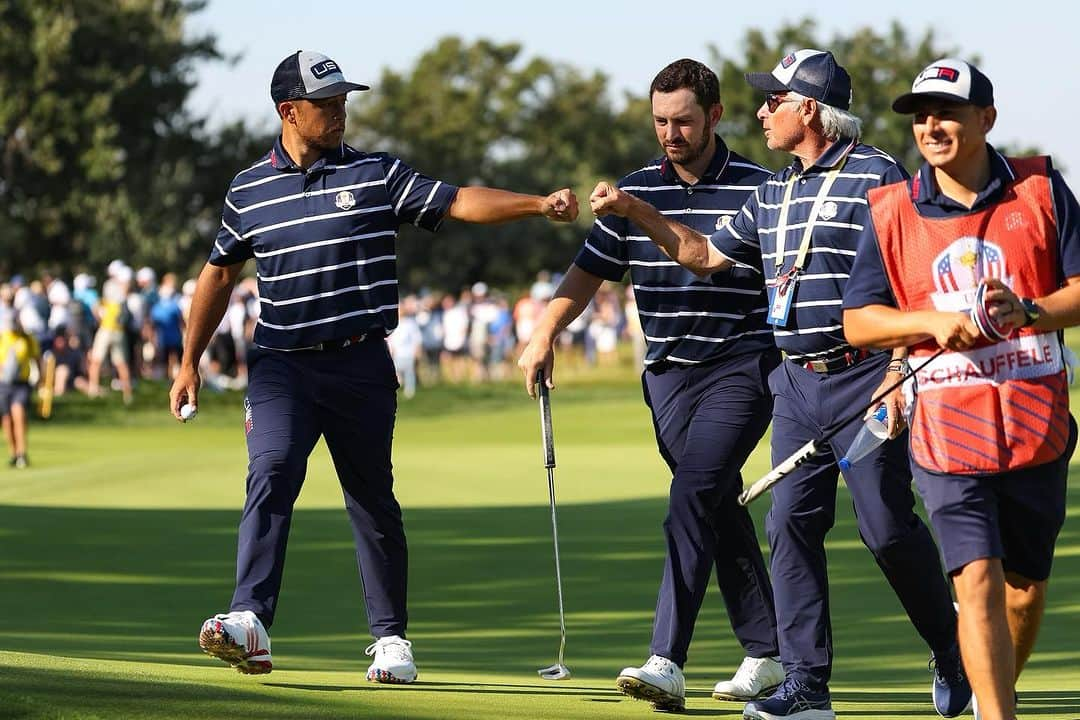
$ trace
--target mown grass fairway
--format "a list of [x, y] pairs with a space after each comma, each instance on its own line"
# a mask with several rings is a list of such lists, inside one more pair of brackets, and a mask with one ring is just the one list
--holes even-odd
[[[542, 682], [535, 671], [555, 661], [558, 629], [545, 471], [542, 467], [537, 412], [518, 384], [430, 390], [401, 405], [395, 450], [398, 494], [405, 511], [411, 550], [410, 632], [420, 670], [419, 682], [403, 688], [365, 683], [367, 633], [349, 526], [325, 447], [316, 450], [295, 516], [279, 616], [272, 630], [275, 671], [269, 676], [243, 677], [198, 652], [195, 633], [205, 616], [226, 609], [232, 590], [235, 542], [246, 464], [239, 397], [205, 396], [198, 421], [182, 427], [165, 414], [164, 389], [144, 387], [135, 410], [108, 407], [91, 419], [88, 401], [59, 403], [56, 419], [32, 426], [30, 471], [0, 471], [0, 718], [645, 718], [650, 707], [622, 697], [613, 687], [619, 669], [645, 660], [659, 575], [668, 476], [654, 448], [650, 424], [634, 376], [625, 371], [560, 383], [553, 396], [560, 529], [567, 610], [569, 682]], [[927, 653], [858, 537], [844, 492], [829, 555], [835, 637], [834, 706], [841, 717], [887, 720], [936, 717], [929, 702]], [[1074, 481], [1069, 520], [1060, 538], [1049, 607], [1039, 646], [1020, 685], [1022, 717], [1075, 718], [1080, 716], [1080, 501]], [[687, 669], [689, 715], [740, 718], [741, 705], [711, 700], [711, 685], [734, 670], [743, 655], [729, 628], [715, 587], [706, 599]], [[764, 443], [748, 467], [747, 481], [768, 469]], [[761, 540], [766, 499], [753, 507]]]

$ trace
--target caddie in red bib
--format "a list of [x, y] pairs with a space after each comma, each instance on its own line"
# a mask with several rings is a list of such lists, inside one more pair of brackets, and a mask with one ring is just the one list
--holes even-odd
[[925, 163], [913, 179], [869, 191], [870, 223], [863, 233], [844, 299], [844, 331], [851, 345], [874, 348], [910, 346], [916, 391], [909, 439], [914, 477], [938, 536], [945, 565], [954, 582], [959, 606], [959, 635], [963, 660], [980, 718], [1016, 718], [1015, 683], [1032, 650], [1042, 621], [1055, 541], [1064, 521], [1068, 465], [1078, 434], [1068, 406], [1068, 357], [1061, 331], [1080, 322], [1080, 206], [1047, 157], [1005, 158], [985, 142], [996, 118], [991, 82], [975, 66], [947, 57], [925, 68], [892, 109], [913, 116], [913, 133]]

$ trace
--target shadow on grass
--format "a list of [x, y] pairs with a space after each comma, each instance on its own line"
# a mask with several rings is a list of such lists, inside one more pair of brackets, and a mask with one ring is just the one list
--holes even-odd
[[[177, 511], [0, 507], [0, 649], [63, 656], [202, 666], [215, 662], [197, 653], [195, 633], [205, 616], [225, 610], [231, 596], [238, 511]], [[411, 551], [410, 630], [423, 679], [443, 674], [516, 675], [536, 681], [536, 670], [553, 662], [559, 638], [548, 508], [542, 507], [406, 510]], [[559, 510], [568, 632], [567, 663], [582, 686], [431, 682], [416, 687], [425, 692], [591, 695], [599, 702], [618, 699], [609, 684], [620, 668], [646, 659], [656, 592], [661, 570], [663, 499], [565, 506]], [[278, 619], [273, 629], [275, 666], [284, 670], [356, 672], [357, 684], [264, 683], [271, 687], [338, 692], [362, 689], [368, 637], [350, 533], [344, 510], [299, 510], [295, 516]], [[837, 692], [838, 702], [902, 702], [911, 686], [929, 685], [926, 652], [857, 535], [848, 503], [842, 502], [830, 541], [830, 570], [836, 655], [835, 686], [875, 688], [889, 695]], [[730, 632], [718, 591], [709, 589], [686, 671], [693, 694], [730, 674], [744, 655]], [[1052, 677], [1056, 668], [1080, 665], [1071, 614], [1050, 612], [1029, 672]], [[1050, 605], [1076, 606], [1080, 595], [1080, 531], [1073, 522], [1061, 536], [1060, 547], [1071, 547], [1055, 563]], [[1023, 694], [1025, 714], [1078, 717], [1077, 691]], [[195, 690], [179, 686], [148, 691], [148, 697], [171, 701]], [[61, 678], [51, 679], [34, 676], [34, 692], [66, 692]], [[199, 699], [226, 702], [233, 692], [199, 686]], [[19, 669], [6, 668], [0, 686], [17, 693]], [[926, 694], [912, 695], [912, 716], [926, 714]], [[105, 679], [92, 692], [117, 692], [116, 681]], [[760, 536], [764, 503], [754, 508]]]

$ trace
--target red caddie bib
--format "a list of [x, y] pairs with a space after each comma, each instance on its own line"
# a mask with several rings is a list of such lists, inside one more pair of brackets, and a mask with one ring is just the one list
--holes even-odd
[[[913, 459], [926, 470], [948, 474], [987, 474], [1004, 472], [1047, 463], [1063, 455], [1068, 439], [1068, 396], [1061, 344], [1056, 333], [1023, 328], [999, 343], [983, 342], [968, 352], [947, 352], [916, 373], [918, 395], [910, 432]], [[867, 197], [886, 272], [900, 310], [968, 311], [982, 278], [999, 278], [1021, 297], [1041, 297], [1059, 288], [1058, 234], [1054, 218], [1047, 157], [1007, 159], [1016, 176], [1006, 187], [1001, 200], [986, 208], [961, 216], [931, 219], [918, 214], [906, 181], [870, 190]], [[915, 368], [938, 348], [932, 339], [912, 347], [911, 362]]]

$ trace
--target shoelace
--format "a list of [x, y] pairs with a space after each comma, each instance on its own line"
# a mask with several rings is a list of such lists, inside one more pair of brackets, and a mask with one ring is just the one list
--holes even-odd
[[651, 656], [642, 669], [656, 672], [662, 674], [672, 674], [671, 667], [673, 664], [671, 661], [659, 656]]
[[954, 663], [947, 661], [943, 663], [939, 663], [936, 657], [931, 656], [928, 665], [928, 670], [932, 670], [935, 674], [935, 678], [944, 684], [950, 686], [956, 684], [962, 683], [964, 678], [961, 666], [959, 662]]
[[786, 677], [783, 682], [777, 690], [774, 697], [786, 700], [795, 698], [802, 695], [812, 692], [810, 688], [796, 678]]
[[391, 640], [381, 639], [368, 646], [365, 650], [365, 655], [371, 656], [380, 651], [388, 655], [394, 660], [405, 662], [411, 662], [411, 641], [403, 639], [397, 638]]

